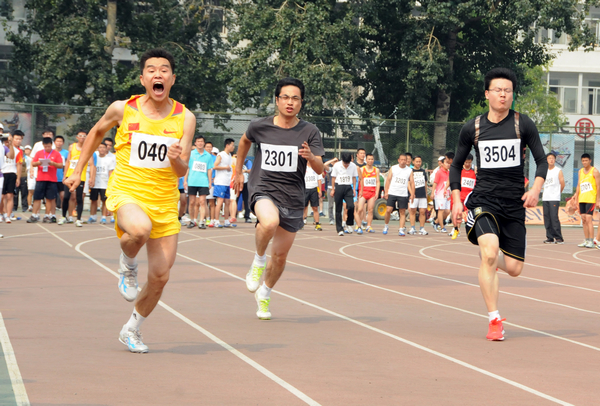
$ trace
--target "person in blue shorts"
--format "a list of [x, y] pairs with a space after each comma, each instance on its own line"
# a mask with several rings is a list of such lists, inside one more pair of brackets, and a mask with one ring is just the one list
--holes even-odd
[[[204, 221], [206, 214], [206, 198], [209, 194], [210, 186], [212, 182], [213, 155], [204, 150], [205, 144], [205, 140], [203, 136], [198, 136], [194, 143], [195, 148], [191, 153], [187, 172], [184, 183], [188, 191], [189, 199], [189, 207], [191, 219], [187, 227], [192, 228], [197, 225], [201, 229], [206, 229], [206, 225]], [[200, 212], [200, 219], [197, 223], [198, 212]]]
[[[232, 170], [232, 154], [235, 148], [235, 143], [233, 139], [227, 138], [224, 144], [224, 150], [219, 153], [216, 158], [213, 169], [215, 174], [214, 177], [214, 189], [213, 194], [216, 199], [215, 222], [215, 227], [219, 228], [226, 227], [234, 227], [237, 225], [231, 223], [230, 219], [228, 217], [228, 212], [230, 197], [230, 185], [232, 178], [233, 171]], [[225, 220], [223, 225], [221, 225], [219, 220], [220, 216], [220, 211], [224, 204], [225, 205], [224, 214]]]

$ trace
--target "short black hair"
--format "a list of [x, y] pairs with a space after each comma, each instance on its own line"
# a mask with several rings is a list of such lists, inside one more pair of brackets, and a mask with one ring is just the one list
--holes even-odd
[[365, 158], [368, 158], [370, 156], [374, 157], [375, 156], [371, 153], [367, 153], [365, 156]]
[[470, 160], [472, 161], [474, 157], [473, 156], [473, 155], [469, 153], [466, 159], [466, 161]]
[[44, 137], [42, 141], [42, 144], [45, 145], [52, 144], [53, 141], [52, 140], [50, 137]]
[[358, 152], [363, 151], [367, 152], [366, 151], [365, 149], [361, 147], [362, 148], [358, 148], [357, 151], [357, 155], [358, 153]]
[[213, 143], [210, 141], [206, 141], [205, 143], [205, 147], [207, 144], [211, 144], [209, 145], [213, 146]]
[[286, 78], [280, 79], [276, 86], [275, 91], [275, 97], [279, 97], [282, 87], [287, 86], [294, 86], [299, 88], [301, 93], [301, 98], [304, 99], [305, 92], [305, 88], [303, 83], [299, 79], [288, 77]]
[[407, 157], [406, 156], [406, 154], [405, 153], [401, 153], [399, 156], [399, 158], [403, 156]]
[[407, 157], [411, 157], [412, 160], [413, 156], [412, 153], [408, 152], [405, 152], [405, 154]]
[[591, 158], [590, 154], [586, 153], [585, 153], [581, 155], [581, 159], [587, 158], [591, 160]]
[[194, 143], [199, 139], [201, 139], [205, 141], [205, 145], [206, 143], [206, 141], [204, 137], [205, 136], [199, 135], [194, 139]]
[[348, 152], [344, 152], [341, 154], [341, 158], [342, 162], [346, 163], [350, 163], [352, 160], [352, 154]]
[[422, 160], [422, 157], [419, 155], [416, 156], [412, 159], [415, 160], [418, 158]]
[[500, 78], [507, 79], [511, 81], [513, 86], [513, 91], [516, 90], [517, 84], [517, 78], [515, 73], [511, 69], [505, 68], [495, 68], [486, 73], [484, 78], [484, 82], [485, 90], [489, 90], [489, 87], [492, 80]]
[[62, 139], [64, 143], [65, 140], [63, 136], [59, 135], [58, 134], [55, 138], [55, 140], [58, 139]]
[[45, 133], [51, 133], [53, 138], [54, 138], [55, 134], [55, 131], [50, 128], [47, 128], [43, 130], [42, 135]]
[[167, 59], [171, 67], [172, 73], [175, 73], [175, 60], [172, 54], [163, 48], [154, 48], [156, 49], [151, 49], [147, 51], [141, 56], [140, 61], [140, 70], [142, 75], [147, 61], [147, 60], [151, 58], [162, 58]]
[[555, 159], [557, 155], [553, 152], [549, 152], [546, 156], [546, 157], [553, 156]]
[[106, 141], [110, 141], [114, 146], [114, 140], [112, 138], [108, 137], [104, 138], [102, 142], [105, 143]]
[[18, 130], [14, 130], [12, 134], [14, 136], [12, 137], [17, 136], [24, 137], [25, 135], [22, 131], [17, 129]]
[[85, 133], [87, 135], [88, 133], [89, 132], [80, 128], [76, 133], [77, 134], [81, 133]]
[[455, 157], [455, 153], [451, 151], [450, 151], [445, 154], [445, 155], [446, 158], [450, 159], [454, 159]]
[[228, 139], [225, 139], [224, 144], [225, 147], [232, 143], [235, 143], [234, 139], [230, 138], [226, 138]]

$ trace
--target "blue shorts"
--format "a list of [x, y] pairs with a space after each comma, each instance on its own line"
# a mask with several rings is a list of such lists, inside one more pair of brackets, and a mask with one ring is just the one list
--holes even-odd
[[215, 185], [214, 188], [213, 192], [213, 196], [216, 198], [230, 199], [230, 189], [229, 185]]

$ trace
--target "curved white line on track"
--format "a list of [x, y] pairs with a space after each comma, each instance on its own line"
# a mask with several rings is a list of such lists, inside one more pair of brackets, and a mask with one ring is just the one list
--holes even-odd
[[[172, 308], [162, 301], [159, 301], [158, 304], [176, 317], [204, 335], [208, 338], [234, 355], [288, 391], [307, 404], [313, 406], [320, 406], [320, 404], [296, 388], [238, 350], [200, 326]], [[75, 248], [75, 250], [111, 274], [118, 278], [118, 273], [112, 270], [86, 253], [81, 250], [81, 246], [87, 243], [110, 238], [117, 238], [114, 236], [109, 237], [99, 238], [85, 241], [78, 244]], [[197, 239], [192, 239], [181, 242], [195, 241]], [[182, 254], [176, 254], [184, 257]], [[198, 240], [204, 238], [197, 238]]]
[[[420, 249], [419, 252], [422, 256], [432, 260], [442, 262], [446, 264], [451, 264], [463, 267], [475, 269], [479, 270], [479, 267], [477, 267], [449, 261], [444, 259], [437, 258], [428, 255], [423, 252], [428, 249], [432, 249], [439, 246], [444, 246], [447, 244], [439, 244]], [[535, 278], [519, 275], [518, 278], [556, 285], [598, 293], [600, 293], [600, 290], [588, 288], [556, 282]], [[504, 273], [499, 273], [501, 275], [510, 276]], [[439, 250], [441, 251], [448, 252], [447, 250]], [[528, 264], [529, 267], [533, 264]], [[550, 269], [549, 267], [544, 269]]]
[[[349, 277], [291, 261], [287, 261], [287, 263], [313, 270], [317, 272], [329, 275], [370, 287], [387, 292], [446, 308], [482, 318], [486, 319], [489, 317], [484, 315], [467, 310], [437, 302], [427, 299], [376, 285]], [[504, 322], [505, 325], [509, 325], [517, 328], [536, 333], [590, 349], [600, 352], [600, 348], [587, 344], [559, 336], [539, 330], [508, 322]], [[213, 242], [249, 252], [254, 252], [254, 251], [218, 241], [211, 241]], [[362, 243], [350, 244], [352, 246], [362, 244]], [[183, 257], [183, 254], [177, 254]], [[242, 279], [236, 276], [234, 277]]]
[[581, 258], [580, 259], [578, 255], [585, 252], [590, 252], [588, 251], [578, 251], [572, 254], [572, 256], [576, 259], [580, 261], [582, 261], [593, 265], [597, 265], [598, 266], [599, 264], [595, 262], [592, 262]]
[[[573, 406], [572, 404], [553, 397], [524, 385], [473, 365], [411, 341], [359, 321], [322, 307], [276, 290], [271, 291], [285, 297], [316, 309], [359, 326], [383, 335], [428, 353], [464, 367], [515, 387], [530, 393], [534, 395], [551, 401], [558, 404], [568, 406]], [[177, 255], [204, 266], [210, 268], [244, 282], [245, 284], [245, 279], [234, 274], [206, 263], [194, 259], [185, 255], [178, 253]]]
[[15, 355], [4, 321], [2, 314], [0, 312], [0, 344], [2, 347], [9, 375], [12, 385], [13, 392], [17, 406], [29, 406], [30, 404], [20, 371], [17, 362]]

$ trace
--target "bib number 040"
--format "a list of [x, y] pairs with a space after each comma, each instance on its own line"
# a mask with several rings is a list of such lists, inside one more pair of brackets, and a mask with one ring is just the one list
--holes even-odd
[[180, 140], [174, 138], [138, 133], [133, 133], [131, 140], [131, 148], [129, 165], [137, 167], [158, 169], [170, 167], [170, 162], [167, 156], [169, 146]]

